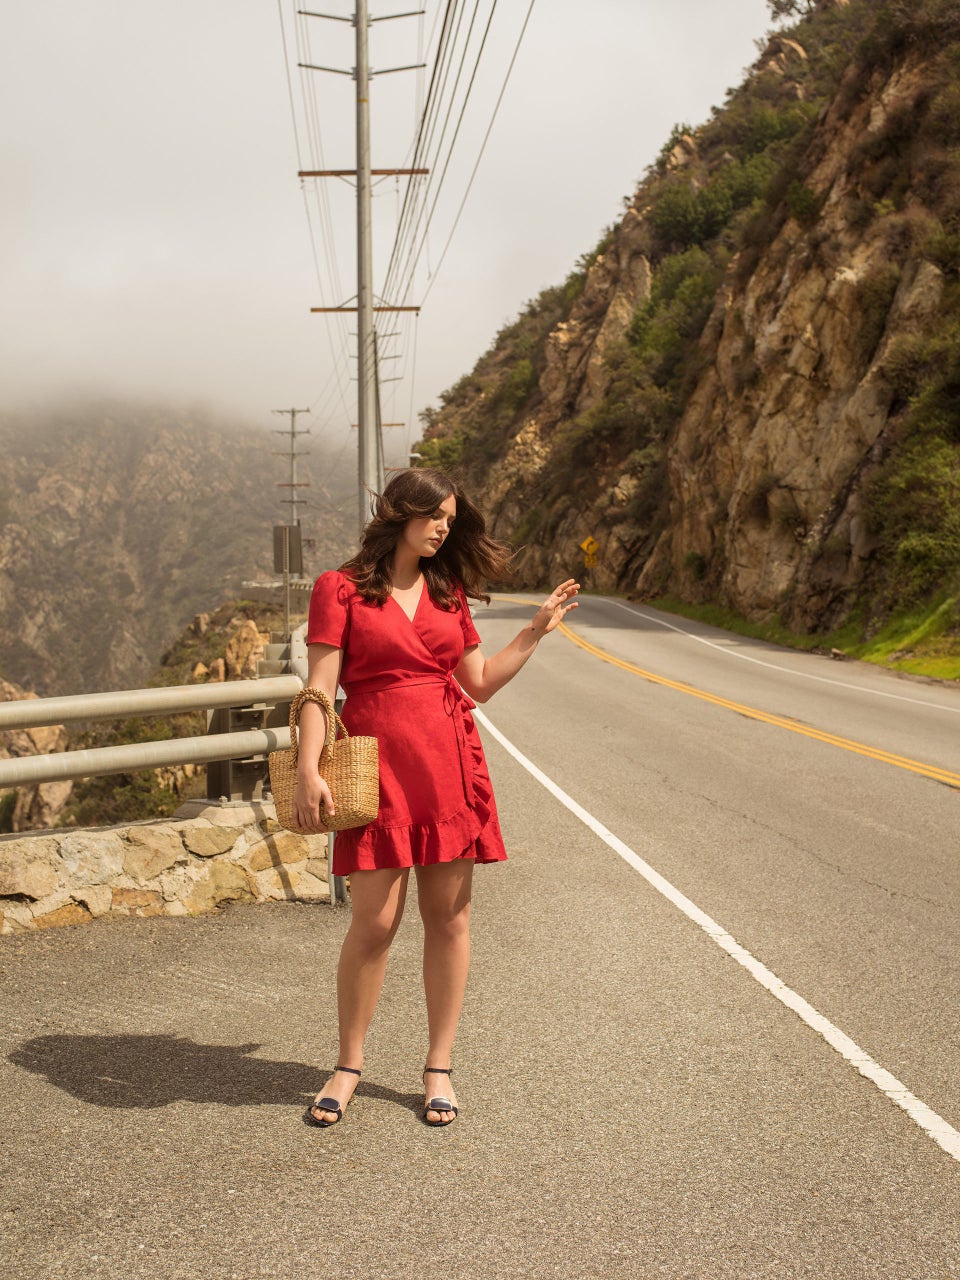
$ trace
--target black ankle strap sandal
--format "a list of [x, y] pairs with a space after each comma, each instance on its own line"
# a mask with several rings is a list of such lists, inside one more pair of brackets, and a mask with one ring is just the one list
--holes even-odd
[[[443, 1096], [429, 1098], [424, 1108], [422, 1118], [425, 1123], [432, 1127], [444, 1127], [452, 1123], [458, 1115], [458, 1109], [451, 1100]], [[427, 1116], [428, 1111], [445, 1112], [453, 1112], [453, 1117], [449, 1119], [429, 1120]], [[448, 1076], [452, 1076], [452, 1069], [445, 1069], [425, 1067], [423, 1074], [442, 1074]]]
[[[343, 1107], [338, 1099], [328, 1096], [323, 1096], [316, 1099], [307, 1108], [304, 1114], [307, 1121], [317, 1127], [331, 1127], [341, 1121], [343, 1114]], [[337, 1065], [333, 1073], [340, 1072], [361, 1076], [360, 1070]], [[316, 1110], [334, 1112], [337, 1119], [328, 1119], [319, 1117], [313, 1114]]]

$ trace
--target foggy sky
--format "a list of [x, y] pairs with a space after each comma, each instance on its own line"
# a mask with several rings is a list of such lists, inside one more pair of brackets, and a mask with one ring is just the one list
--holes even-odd
[[[354, 213], [350, 188], [337, 182], [330, 193], [340, 298], [319, 243], [319, 280], [304, 212], [278, 12], [292, 43], [296, 22], [293, 0], [167, 0], [161, 5], [125, 0], [51, 0], [6, 8], [0, 86], [3, 186], [0, 244], [3, 408], [84, 392], [200, 404], [269, 426], [273, 407], [312, 406], [315, 429], [341, 438], [356, 394], [345, 327], [308, 313], [312, 304], [343, 302], [355, 291]], [[543, 288], [560, 282], [613, 221], [677, 121], [700, 123], [756, 56], [755, 42], [770, 26], [766, 0], [537, 0], [507, 93], [455, 238], [439, 273], [430, 278], [450, 228], [527, 8], [526, 0], [502, 0], [411, 300], [431, 288], [421, 318], [398, 326], [393, 369], [407, 377], [387, 386], [386, 419], [415, 419], [409, 430], [387, 434], [395, 456], [418, 436], [415, 414], [467, 371], [504, 323]], [[371, 93], [374, 166], [406, 164], [415, 130], [417, 75], [376, 76]], [[353, 166], [353, 82], [347, 77], [311, 73], [327, 167]], [[376, 23], [371, 32], [371, 66], [380, 69], [416, 60], [418, 22], [414, 20]], [[376, 187], [374, 266], [379, 288], [394, 230], [400, 189], [392, 179]], [[352, 68], [352, 28], [317, 20], [308, 33], [316, 61]], [[304, 151], [308, 146], [296, 67], [291, 72]], [[350, 14], [351, 0], [324, 0], [323, 12]], [[440, 0], [426, 0], [425, 34], [430, 31]], [[373, 0], [372, 15], [407, 9]], [[416, 380], [410, 378], [416, 325]]]

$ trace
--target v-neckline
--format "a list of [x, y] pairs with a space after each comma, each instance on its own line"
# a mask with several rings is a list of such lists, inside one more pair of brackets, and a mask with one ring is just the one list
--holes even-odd
[[415, 625], [415, 621], [427, 589], [425, 577], [421, 585], [421, 591], [416, 604], [412, 615], [408, 614], [406, 610], [391, 590], [390, 598], [400, 610], [411, 625]]

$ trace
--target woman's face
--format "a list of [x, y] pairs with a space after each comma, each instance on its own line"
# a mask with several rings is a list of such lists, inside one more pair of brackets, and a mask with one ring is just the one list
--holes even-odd
[[407, 521], [400, 540], [420, 557], [434, 557], [449, 535], [456, 517], [456, 497], [452, 494], [441, 503], [433, 514], [427, 517], [415, 517]]

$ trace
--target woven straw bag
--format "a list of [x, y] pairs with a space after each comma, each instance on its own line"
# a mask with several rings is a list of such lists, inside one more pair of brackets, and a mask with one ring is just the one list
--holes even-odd
[[291, 704], [289, 721], [291, 737], [291, 748], [269, 754], [270, 783], [279, 824], [286, 829], [304, 834], [304, 829], [295, 824], [293, 813], [293, 804], [297, 778], [298, 741], [297, 737], [300, 713], [305, 702], [314, 701], [324, 708], [327, 718], [327, 737], [318, 762], [318, 772], [328, 783], [334, 800], [335, 814], [328, 821], [325, 813], [321, 815], [326, 830], [339, 830], [366, 825], [376, 817], [379, 806], [378, 742], [375, 737], [349, 736], [326, 694], [316, 688], [305, 688], [298, 693]]

